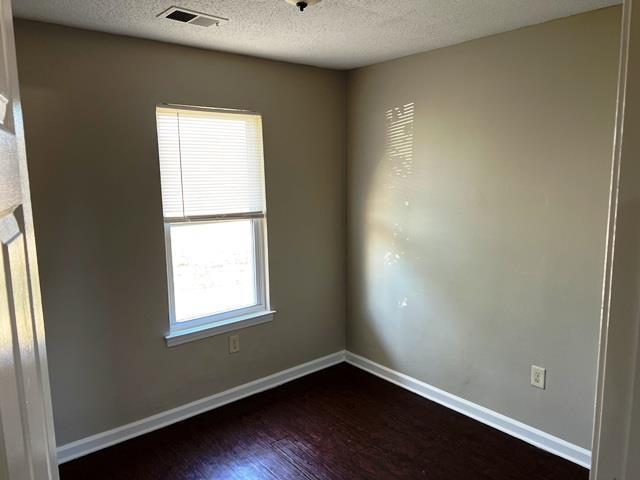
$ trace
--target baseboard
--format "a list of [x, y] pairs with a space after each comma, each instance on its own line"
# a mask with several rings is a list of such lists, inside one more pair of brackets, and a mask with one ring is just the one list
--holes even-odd
[[340, 351], [248, 383], [138, 421], [61, 446], [57, 448], [58, 463], [61, 464], [130, 439], [167, 426], [249, 396], [275, 387], [309, 374], [343, 362], [345, 358], [345, 351]]
[[549, 452], [587, 468], [591, 467], [591, 452], [587, 450], [518, 421], [449, 393], [348, 351], [340, 351], [268, 376], [135, 422], [58, 447], [57, 452], [59, 465], [63, 463], [167, 426], [249, 396], [278, 386], [314, 372], [327, 368], [345, 361], [361, 369], [442, 405]]
[[449, 393], [411, 377], [396, 371], [365, 358], [347, 351], [345, 359], [348, 363], [417, 394], [501, 431], [563, 458], [589, 469], [591, 465], [591, 451], [575, 445], [518, 421]]

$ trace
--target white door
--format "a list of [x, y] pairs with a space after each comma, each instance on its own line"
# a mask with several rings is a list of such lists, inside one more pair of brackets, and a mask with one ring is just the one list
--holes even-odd
[[38, 274], [25, 151], [21, 106], [19, 99], [11, 7], [11, 0], [0, 0], [0, 480], [45, 480], [58, 478], [46, 356]]

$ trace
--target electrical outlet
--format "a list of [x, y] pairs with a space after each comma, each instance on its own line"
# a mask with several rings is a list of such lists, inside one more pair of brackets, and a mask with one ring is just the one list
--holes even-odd
[[531, 385], [538, 388], [542, 389], [546, 389], [546, 370], [547, 369], [533, 365], [531, 367]]
[[240, 339], [239, 335], [231, 335], [228, 337], [229, 343], [229, 353], [231, 354], [236, 353], [240, 351]]

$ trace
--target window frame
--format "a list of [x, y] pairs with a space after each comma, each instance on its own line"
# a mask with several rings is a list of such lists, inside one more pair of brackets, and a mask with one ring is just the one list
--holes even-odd
[[[254, 325], [272, 320], [275, 311], [271, 309], [269, 289], [266, 207], [263, 212], [196, 216], [188, 217], [163, 217], [166, 265], [167, 269], [167, 284], [169, 315], [169, 332], [165, 337], [168, 347]], [[176, 319], [171, 230], [172, 226], [180, 226], [222, 222], [236, 220], [251, 220], [253, 225], [254, 269], [256, 304], [251, 306], [212, 314], [180, 322]], [[157, 108], [173, 108], [177, 110], [191, 110], [260, 115], [259, 113], [237, 110], [165, 104], [158, 104]]]

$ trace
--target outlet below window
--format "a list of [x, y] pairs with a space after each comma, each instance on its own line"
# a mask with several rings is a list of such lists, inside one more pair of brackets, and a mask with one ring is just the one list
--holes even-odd
[[236, 353], [240, 351], [240, 338], [238, 334], [234, 335], [230, 335], [228, 338], [229, 342], [229, 353], [232, 354]]

